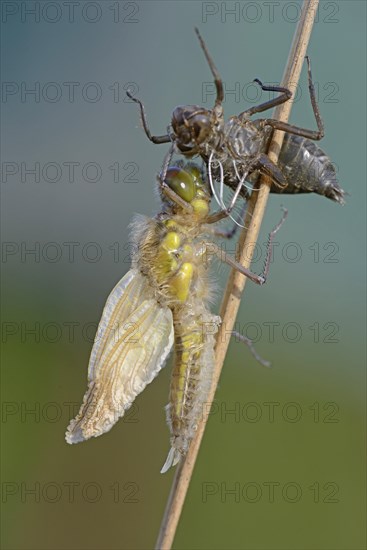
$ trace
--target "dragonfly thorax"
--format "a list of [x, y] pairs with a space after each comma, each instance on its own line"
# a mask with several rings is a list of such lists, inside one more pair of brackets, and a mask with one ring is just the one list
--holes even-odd
[[262, 129], [260, 129], [257, 123], [248, 119], [243, 121], [239, 122], [238, 117], [231, 117], [225, 125], [225, 133], [228, 150], [234, 158], [239, 158], [243, 161], [245, 159], [253, 158], [263, 150], [269, 134]]

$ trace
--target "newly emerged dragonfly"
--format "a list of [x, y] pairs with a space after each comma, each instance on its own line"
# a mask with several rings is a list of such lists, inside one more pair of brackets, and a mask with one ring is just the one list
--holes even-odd
[[[133, 259], [131, 270], [119, 281], [107, 299], [90, 357], [88, 376], [89, 385], [78, 415], [69, 425], [66, 437], [68, 443], [77, 443], [107, 432], [132, 404], [134, 400], [155, 377], [164, 365], [170, 351], [174, 347], [175, 359], [171, 382], [167, 419], [171, 433], [171, 448], [162, 470], [164, 472], [177, 463], [187, 451], [203, 409], [211, 382], [214, 365], [215, 334], [221, 322], [220, 317], [211, 313], [207, 305], [211, 293], [207, 270], [207, 256], [216, 256], [259, 284], [264, 284], [270, 263], [272, 238], [284, 220], [286, 213], [271, 234], [263, 275], [254, 274], [225, 254], [217, 244], [207, 239], [209, 235], [215, 233], [214, 224], [228, 215], [222, 211], [210, 213], [210, 188], [196, 164], [188, 163], [186, 165], [170, 166], [165, 170], [165, 179], [158, 178], [163, 210], [153, 219], [140, 217], [135, 220], [133, 231], [137, 252]], [[256, 357], [250, 341], [246, 341]]]
[[[225, 122], [222, 103], [224, 99], [223, 83], [198, 29], [195, 29], [206, 58], [214, 78], [217, 96], [213, 109], [209, 109], [195, 105], [179, 106], [174, 109], [171, 121], [171, 131], [165, 135], [157, 136], [152, 135], [148, 127], [144, 107], [141, 101], [127, 92], [128, 97], [139, 104], [143, 127], [148, 138], [155, 144], [172, 143], [172, 152], [177, 151], [188, 157], [200, 156], [207, 165], [212, 189], [214, 191], [214, 181], [218, 180], [235, 191], [229, 210], [233, 207], [239, 194], [247, 198], [248, 192], [245, 182], [254, 183], [259, 174], [270, 176], [272, 181], [271, 192], [280, 193], [304, 193], [315, 192], [344, 205], [344, 192], [337, 183], [336, 170], [328, 156], [313, 142], [324, 137], [324, 128], [317, 104], [312, 78], [309, 58], [307, 56], [309, 92], [318, 130], [313, 131], [269, 118], [251, 120], [252, 115], [265, 111], [289, 100], [293, 94], [289, 89], [278, 86], [266, 86], [258, 79], [253, 80], [265, 91], [280, 92], [279, 96], [247, 110]], [[285, 131], [285, 137], [276, 166], [266, 154], [267, 149], [274, 129]]]

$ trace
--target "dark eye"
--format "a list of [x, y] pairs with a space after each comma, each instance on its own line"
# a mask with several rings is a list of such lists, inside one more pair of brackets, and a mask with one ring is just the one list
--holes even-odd
[[165, 181], [170, 188], [179, 196], [184, 200], [189, 203], [192, 201], [195, 196], [196, 191], [196, 187], [194, 178], [186, 171], [180, 168], [170, 167], [167, 171]]
[[204, 142], [210, 134], [211, 130], [211, 112], [201, 107], [194, 105], [189, 105], [187, 106], [180, 106], [175, 109], [172, 116], [172, 127], [177, 137], [177, 144], [181, 151], [186, 152], [194, 152], [196, 146]]
[[209, 118], [205, 115], [196, 115], [190, 122], [194, 130], [196, 143], [202, 142], [206, 139], [210, 132], [210, 122]]

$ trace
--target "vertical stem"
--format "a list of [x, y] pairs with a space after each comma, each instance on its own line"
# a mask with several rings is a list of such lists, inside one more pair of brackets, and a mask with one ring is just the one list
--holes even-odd
[[[187, 454], [177, 468], [163, 518], [155, 550], [170, 550], [172, 545], [190, 481], [208, 418], [203, 416], [199, 423], [198, 427]], [[208, 395], [207, 404], [212, 404], [227, 350], [229, 341], [228, 335], [233, 328], [241, 299], [241, 295], [247, 279], [237, 271], [231, 270], [221, 308], [222, 324], [218, 333], [216, 352], [216, 363], [211, 388]], [[281, 85], [294, 91], [298, 83], [313, 25], [319, 0], [304, 0], [301, 18], [296, 29]], [[264, 214], [270, 189], [271, 182], [269, 178], [263, 177], [260, 182], [260, 189], [258, 193], [253, 193], [249, 202], [245, 222], [245, 228], [239, 237], [240, 261], [244, 266], [249, 268], [252, 260], [248, 250], [253, 249], [257, 239]], [[271, 160], [276, 163], [282, 144], [284, 135], [283, 131], [275, 131], [269, 149], [268, 154]], [[293, 101], [291, 100], [275, 108], [274, 118], [284, 122], [288, 121]]]

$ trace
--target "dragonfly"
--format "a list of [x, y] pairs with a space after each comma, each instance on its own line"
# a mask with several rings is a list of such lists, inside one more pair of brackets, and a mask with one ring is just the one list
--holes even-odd
[[[231, 211], [239, 195], [247, 199], [250, 191], [246, 182], [253, 185], [260, 174], [271, 177], [271, 192], [292, 194], [313, 192], [324, 196], [340, 204], [344, 204], [345, 191], [339, 186], [335, 167], [323, 150], [313, 142], [324, 138], [324, 127], [318, 106], [311, 71], [310, 58], [306, 57], [308, 72], [308, 85], [311, 102], [318, 129], [314, 131], [270, 118], [251, 120], [252, 116], [270, 109], [291, 99], [292, 93], [289, 89], [279, 86], [266, 86], [258, 79], [254, 80], [263, 91], [280, 93], [270, 100], [248, 109], [236, 116], [231, 117], [225, 122], [223, 109], [224, 91], [222, 80], [198, 28], [194, 28], [214, 79], [216, 90], [216, 100], [213, 108], [209, 109], [196, 105], [177, 106], [172, 113], [171, 126], [166, 134], [158, 136], [152, 134], [149, 128], [143, 103], [128, 91], [127, 96], [139, 105], [142, 123], [146, 136], [155, 144], [171, 143], [172, 155], [175, 150], [187, 157], [201, 156], [207, 167], [212, 191], [221, 207]], [[274, 130], [280, 130], [286, 133], [276, 166], [266, 153]], [[215, 191], [216, 180], [221, 187], [221, 195], [225, 184], [234, 191], [230, 204], [226, 206]]]
[[[72, 445], [107, 432], [133, 403], [135, 399], [162, 369], [171, 350], [175, 356], [166, 415], [171, 435], [171, 446], [162, 473], [175, 466], [186, 453], [195, 432], [205, 404], [213, 375], [215, 338], [222, 319], [210, 311], [208, 303], [212, 295], [212, 285], [208, 271], [208, 261], [215, 257], [235, 268], [260, 286], [265, 283], [271, 259], [271, 241], [287, 216], [285, 210], [280, 222], [269, 235], [269, 244], [263, 273], [259, 276], [241, 265], [210, 238], [216, 235], [216, 223], [228, 217], [227, 211], [210, 212], [211, 193], [208, 180], [196, 164], [182, 162], [174, 166], [170, 165], [158, 177], [158, 186], [162, 201], [162, 210], [153, 218], [137, 217], [133, 224], [133, 235], [137, 251], [133, 258], [131, 268], [110, 293], [103, 311], [90, 357], [88, 372], [88, 387], [78, 414], [70, 423], [66, 435], [66, 441]], [[255, 357], [261, 360], [248, 339], [242, 336], [241, 340], [248, 344]]]

